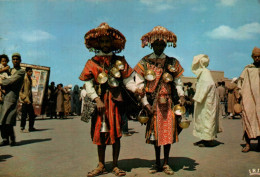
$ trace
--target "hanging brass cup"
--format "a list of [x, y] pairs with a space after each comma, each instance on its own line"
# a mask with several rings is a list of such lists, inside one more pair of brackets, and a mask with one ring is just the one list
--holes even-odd
[[151, 81], [155, 80], [156, 76], [155, 72], [152, 70], [148, 70], [150, 69], [146, 70], [145, 75], [144, 76], [147, 81]]
[[147, 123], [149, 119], [147, 112], [145, 109], [142, 109], [139, 113], [138, 117], [138, 121], [142, 124]]
[[111, 74], [116, 78], [120, 78], [121, 76], [121, 74], [119, 70], [115, 67], [113, 67], [110, 71]]
[[118, 60], [117, 59], [115, 65], [118, 70], [124, 70], [124, 65], [122, 61]]
[[184, 106], [180, 106], [180, 104], [178, 104], [173, 107], [173, 111], [175, 114], [180, 116], [186, 113], [186, 110]]
[[114, 77], [110, 77], [108, 80], [108, 85], [112, 88], [114, 88], [119, 86], [119, 83]]
[[164, 73], [162, 77], [163, 77], [163, 81], [166, 83], [173, 81], [173, 79], [172, 75], [166, 72], [167, 73]]
[[168, 65], [168, 70], [171, 72], [176, 72], [176, 68], [172, 65]]
[[186, 119], [182, 119], [180, 123], [179, 124], [180, 127], [184, 129], [189, 127], [190, 126], [190, 122], [192, 121]]
[[103, 84], [107, 82], [108, 78], [108, 76], [104, 71], [100, 73], [99, 74], [97, 78], [98, 83], [99, 81], [99, 84]]

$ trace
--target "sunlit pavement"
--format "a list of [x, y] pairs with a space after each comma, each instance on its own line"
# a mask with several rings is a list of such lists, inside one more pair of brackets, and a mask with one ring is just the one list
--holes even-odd
[[[90, 136], [90, 124], [81, 121], [79, 117], [73, 117], [63, 120], [40, 117], [36, 121], [35, 126], [39, 131], [27, 133], [21, 133], [19, 128], [20, 122], [18, 121], [15, 128], [16, 134], [17, 146], [13, 147], [8, 146], [0, 147], [0, 177], [48, 177], [80, 177], [86, 176], [87, 172], [95, 168], [98, 162], [96, 145], [92, 144]], [[204, 148], [193, 146], [193, 143], [199, 140], [192, 135], [193, 123], [189, 128], [182, 131], [179, 137], [179, 142], [172, 145], [170, 156], [170, 165], [175, 172], [174, 176], [188, 177], [192, 176], [197, 177], [241, 177], [250, 176], [250, 172], [257, 171], [260, 173], [260, 153], [253, 151], [246, 153], [240, 152], [244, 143], [242, 139], [242, 128], [241, 119], [222, 119], [222, 123], [224, 127], [224, 132], [219, 134], [215, 142], [217, 146], [210, 148]], [[123, 136], [121, 140], [121, 151], [119, 159], [119, 167], [126, 171], [128, 176], [132, 177], [143, 176], [145, 177], [168, 176], [162, 172], [154, 174], [149, 174], [148, 170], [155, 161], [154, 147], [145, 143], [144, 137], [145, 127], [138, 122], [134, 121], [129, 121], [129, 126], [132, 136]], [[108, 146], [106, 152], [106, 169], [110, 172], [112, 167], [112, 147]], [[110, 173], [103, 175], [105, 177], [116, 176], [114, 174]], [[255, 147], [257, 142], [253, 141], [253, 147]], [[163, 147], [162, 149], [162, 158], [163, 160]]]

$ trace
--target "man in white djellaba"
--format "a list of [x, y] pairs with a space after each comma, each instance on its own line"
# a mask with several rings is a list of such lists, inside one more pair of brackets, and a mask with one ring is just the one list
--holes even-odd
[[196, 146], [203, 147], [210, 147], [214, 146], [213, 140], [217, 137], [217, 133], [222, 131], [219, 125], [219, 99], [218, 92], [216, 87], [212, 76], [209, 69], [206, 68], [209, 64], [209, 57], [204, 54], [200, 54], [195, 56], [193, 60], [192, 67], [192, 71], [197, 77], [196, 92], [193, 98], [195, 102], [194, 115], [194, 126], [193, 135], [201, 139], [201, 140], [193, 144]]

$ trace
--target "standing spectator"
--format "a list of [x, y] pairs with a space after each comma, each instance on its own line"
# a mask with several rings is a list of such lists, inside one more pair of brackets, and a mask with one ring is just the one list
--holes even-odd
[[260, 152], [260, 48], [255, 47], [252, 52], [252, 57], [254, 61], [254, 63], [247, 65], [244, 69], [240, 76], [238, 86], [241, 90], [242, 100], [242, 122], [244, 134], [244, 137], [246, 142], [246, 146], [242, 148], [242, 152], [248, 152], [251, 150], [251, 146], [250, 141], [256, 139], [258, 140], [258, 144], [256, 150], [256, 151]]
[[57, 89], [55, 93], [57, 94], [56, 110], [56, 111], [58, 114], [60, 119], [63, 119], [64, 117], [64, 94], [65, 92], [63, 88], [63, 84], [58, 84], [57, 87]]
[[85, 98], [87, 94], [86, 89], [86, 87], [84, 83], [82, 89], [80, 93], [81, 107], [81, 114], [83, 111], [84, 106], [85, 102]]
[[192, 65], [192, 71], [197, 77], [196, 92], [193, 98], [195, 102], [194, 115], [194, 126], [193, 135], [201, 139], [201, 141], [194, 143], [195, 146], [204, 147], [210, 147], [214, 146], [213, 139], [217, 137], [217, 133], [222, 131], [219, 126], [219, 99], [216, 87], [212, 76], [210, 72], [207, 68], [209, 64], [209, 60], [208, 56], [204, 54], [201, 54], [194, 57]]
[[33, 72], [31, 67], [26, 67], [26, 73], [21, 90], [20, 89], [20, 94], [19, 94], [22, 105], [22, 109], [21, 124], [20, 123], [21, 132], [28, 132], [25, 128], [26, 124], [27, 115], [29, 115], [29, 131], [35, 131], [36, 129], [34, 128], [35, 116], [33, 105], [32, 88], [32, 81], [31, 77]]
[[236, 77], [232, 79], [231, 83], [227, 85], [228, 93], [228, 107], [229, 119], [232, 119], [235, 114], [234, 107], [235, 104], [238, 103], [239, 103], [240, 96], [238, 86], [237, 88], [237, 83], [238, 77], [237, 79]]
[[71, 93], [70, 95], [71, 91], [70, 93], [71, 89], [70, 89], [71, 87], [70, 86], [66, 86], [65, 88], [64, 86], [64, 114], [66, 119], [68, 115], [69, 116], [71, 112]]
[[55, 119], [57, 119], [56, 108], [57, 95], [56, 91], [55, 82], [51, 82], [51, 85], [49, 86], [48, 93], [49, 98], [48, 103], [49, 113], [51, 120], [53, 117], [53, 115]]
[[[0, 79], [5, 79], [10, 77], [10, 66], [8, 66], [9, 59], [7, 55], [3, 54], [4, 55], [0, 55]], [[0, 102], [4, 101], [3, 100], [3, 95], [5, 92], [6, 91], [2, 89], [0, 85]]]
[[10, 145], [13, 146], [16, 144], [15, 139], [14, 128], [12, 127], [16, 125], [16, 116], [17, 112], [16, 109], [17, 101], [19, 97], [19, 92], [23, 83], [25, 72], [20, 66], [21, 61], [21, 57], [19, 53], [14, 53], [12, 56], [13, 69], [12, 67], [11, 72], [11, 77], [3, 80], [0, 79], [0, 85], [6, 88], [6, 94], [4, 98], [3, 104], [0, 105], [0, 117], [1, 135], [3, 140], [0, 144], [0, 146], [8, 145], [9, 143], [9, 137], [10, 139]]
[[218, 82], [218, 87], [217, 87], [219, 95], [220, 102], [219, 109], [219, 114], [224, 117], [225, 115], [225, 97], [226, 91], [224, 87], [224, 83], [223, 85], [224, 82]]
[[76, 114], [76, 115], [80, 115], [80, 106], [81, 108], [80, 101], [80, 90], [78, 85], [75, 85], [73, 89], [72, 96], [72, 100], [73, 104], [71, 105], [73, 105], [72, 110], [72, 112]]
[[187, 88], [186, 93], [187, 91], [187, 96], [185, 97], [186, 101], [186, 117], [190, 118], [189, 117], [189, 116], [191, 113], [193, 118], [194, 108], [194, 102], [193, 97], [195, 93], [194, 89], [192, 87], [192, 83], [190, 82], [187, 83]]

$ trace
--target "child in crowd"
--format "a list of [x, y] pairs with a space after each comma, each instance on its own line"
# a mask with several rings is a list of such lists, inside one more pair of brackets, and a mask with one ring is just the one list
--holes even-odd
[[[4, 79], [9, 78], [10, 72], [10, 66], [8, 66], [9, 59], [7, 55], [4, 54], [0, 56], [0, 79]], [[5, 92], [5, 90], [1, 88], [1, 85], [0, 88], [0, 102], [4, 101], [3, 100], [3, 95]]]

